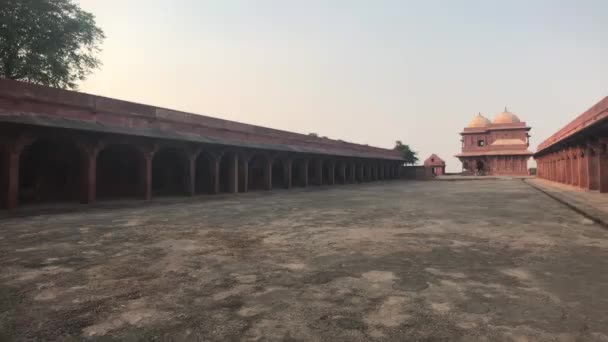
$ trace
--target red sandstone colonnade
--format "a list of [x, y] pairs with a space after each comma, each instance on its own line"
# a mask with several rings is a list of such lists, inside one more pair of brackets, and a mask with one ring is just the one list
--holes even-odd
[[402, 159], [398, 151], [278, 130], [168, 109], [8, 80], [0, 79], [0, 208], [15, 208], [21, 205], [54, 202], [74, 202], [89, 203], [109, 199], [150, 199], [154, 197], [247, 192], [253, 190], [289, 189], [293, 187], [322, 186], [398, 178]]
[[608, 193], [608, 157], [607, 146], [608, 140], [604, 139], [591, 140], [584, 144], [580, 144], [564, 147], [561, 149], [549, 152], [535, 157], [537, 162], [537, 177], [560, 183], [577, 187], [588, 190], [597, 190], [602, 193]]
[[608, 193], [608, 154], [607, 150], [608, 140], [608, 97], [606, 97], [540, 144], [534, 157], [537, 164], [537, 177], [587, 190], [591, 190]]
[[[293, 153], [281, 153], [273, 151], [197, 144], [136, 137], [75, 132], [58, 128], [20, 127], [18, 130], [3, 130], [5, 134], [0, 145], [0, 192], [2, 196], [0, 202], [1, 208], [15, 208], [21, 205], [54, 202], [77, 202], [90, 204], [100, 200], [123, 199], [139, 199], [148, 200], [154, 197], [246, 192], [254, 190], [268, 191], [278, 188], [290, 189], [294, 186], [304, 187], [312, 185], [322, 186], [398, 178], [400, 165], [398, 161]], [[11, 135], [8, 131], [18, 132]]]

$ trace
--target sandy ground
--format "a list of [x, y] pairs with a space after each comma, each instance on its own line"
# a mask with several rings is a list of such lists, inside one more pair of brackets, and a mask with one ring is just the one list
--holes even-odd
[[438, 341], [608, 341], [608, 232], [521, 181], [503, 180], [437, 182], [384, 182], [231, 196], [213, 201], [196, 200], [131, 208], [0, 220], [0, 340], [253, 341]]

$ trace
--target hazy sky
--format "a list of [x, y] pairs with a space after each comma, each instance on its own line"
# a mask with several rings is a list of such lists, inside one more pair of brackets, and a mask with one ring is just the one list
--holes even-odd
[[94, 13], [107, 36], [101, 56], [104, 66], [81, 85], [81, 91], [302, 133], [314, 132], [324, 136], [389, 148], [398, 140], [411, 145], [423, 159], [435, 152], [447, 161], [449, 171], [460, 171], [460, 163], [453, 156], [460, 151], [459, 133], [479, 111], [491, 119], [506, 106], [532, 127], [532, 151], [544, 139], [608, 94], [608, 1], [560, 1], [556, 0], [496, 1], [402, 1], [230, 0], [80, 0], [84, 9]]

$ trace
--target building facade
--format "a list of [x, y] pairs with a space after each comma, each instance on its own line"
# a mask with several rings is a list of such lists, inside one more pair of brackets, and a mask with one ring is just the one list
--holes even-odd
[[431, 173], [433, 176], [444, 175], [445, 173], [445, 161], [443, 160], [435, 154], [432, 154], [431, 156], [427, 158], [424, 162], [425, 167], [430, 169]]
[[81, 93], [7, 80], [0, 80], [0, 208], [14, 208], [32, 203], [51, 202], [70, 202], [93, 203], [98, 200], [131, 198], [147, 200], [157, 196], [165, 196], [245, 192], [256, 189], [290, 188], [294, 186], [329, 185], [398, 178], [403, 160], [398, 151], [294, 133]]
[[534, 156], [537, 164], [537, 177], [587, 190], [598, 191], [602, 193], [608, 193], [608, 97], [605, 98], [583, 113], [539, 145]]
[[497, 114], [491, 121], [479, 113], [461, 133], [461, 140], [462, 152], [455, 156], [462, 162], [463, 173], [481, 175], [528, 175], [527, 162], [532, 154], [528, 149], [530, 128], [516, 116], [505, 108], [504, 112]]

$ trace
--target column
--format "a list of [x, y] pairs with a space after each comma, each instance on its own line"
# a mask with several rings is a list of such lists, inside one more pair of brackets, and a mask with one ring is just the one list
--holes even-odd
[[566, 155], [566, 166], [565, 164], [566, 170], [566, 184], [572, 184], [572, 173], [571, 175], [572, 167], [572, 160], [569, 155]]
[[87, 149], [83, 151], [83, 162], [82, 189], [81, 202], [84, 204], [93, 204], [96, 200], [96, 161], [98, 152], [97, 149]]
[[599, 188], [599, 193], [608, 193], [608, 150], [607, 152], [604, 144], [602, 144], [598, 150], [598, 166]]
[[331, 185], [335, 185], [335, 163], [334, 161], [330, 161], [329, 164], [329, 171], [328, 184]]
[[7, 171], [6, 172], [6, 180], [7, 188], [6, 196], [7, 196], [5, 200], [7, 209], [13, 209], [17, 208], [18, 204], [19, 192], [19, 177], [20, 157], [21, 149], [14, 149], [8, 148], [5, 154]]
[[587, 157], [582, 149], [579, 155], [579, 178], [580, 176], [579, 187], [581, 188], [586, 189], [588, 188], [587, 167], [587, 161], [588, 155]]
[[346, 184], [350, 181], [348, 179], [347, 181], [346, 170], [347, 167], [345, 162], [341, 162], [339, 165], [339, 174], [341, 178], [342, 182], [342, 184]]
[[238, 193], [239, 173], [239, 159], [237, 153], [231, 153], [225, 156], [225, 158], [228, 158], [228, 193]]
[[587, 163], [586, 167], [587, 171], [587, 189], [592, 190], [599, 190], [599, 156], [597, 152], [597, 148], [588, 145], [586, 149]]
[[559, 170], [558, 168], [559, 176], [559, 182], [561, 183], [565, 183], [564, 170], [564, 159], [561, 153], [559, 155]]
[[572, 179], [572, 185], [574, 186], [578, 186], [580, 177], [579, 176], [579, 164], [578, 157], [575, 151], [572, 155], [571, 169]]
[[266, 161], [266, 164], [264, 168], [264, 189], [268, 191], [272, 191], [272, 158], [266, 158], [265, 163]]
[[196, 192], [196, 163], [197, 153], [193, 153], [187, 156], [187, 163], [186, 180], [186, 184], [185, 184], [188, 196], [194, 196]]
[[142, 196], [144, 200], [151, 200], [152, 196], [152, 163], [154, 152], [144, 151], [143, 154], [141, 171], [142, 173], [142, 184], [141, 182], [142, 190]]
[[239, 177], [239, 192], [248, 192], [248, 165], [249, 157], [244, 155], [240, 155], [238, 158], [239, 165], [239, 169], [238, 173]]
[[221, 156], [211, 155], [209, 157], [210, 167], [211, 189], [211, 194], [218, 194], [220, 191], [220, 175], [219, 173]]
[[307, 187], [308, 185], [308, 168], [310, 160], [306, 159], [302, 161], [301, 165], [302, 169], [300, 173], [300, 177], [301, 177], [300, 181], [300, 185], [303, 187]]
[[350, 175], [349, 173], [350, 178], [349, 182], [352, 183], [356, 183], [356, 164], [354, 163], [352, 163], [349, 165], [350, 169]]
[[292, 174], [293, 160], [288, 158], [287, 158], [284, 163], [284, 185], [286, 189], [291, 189], [292, 185]]
[[323, 161], [319, 159], [317, 159], [316, 158], [314, 168], [315, 166], [315, 177], [314, 184], [318, 185], [322, 185], [323, 183]]

